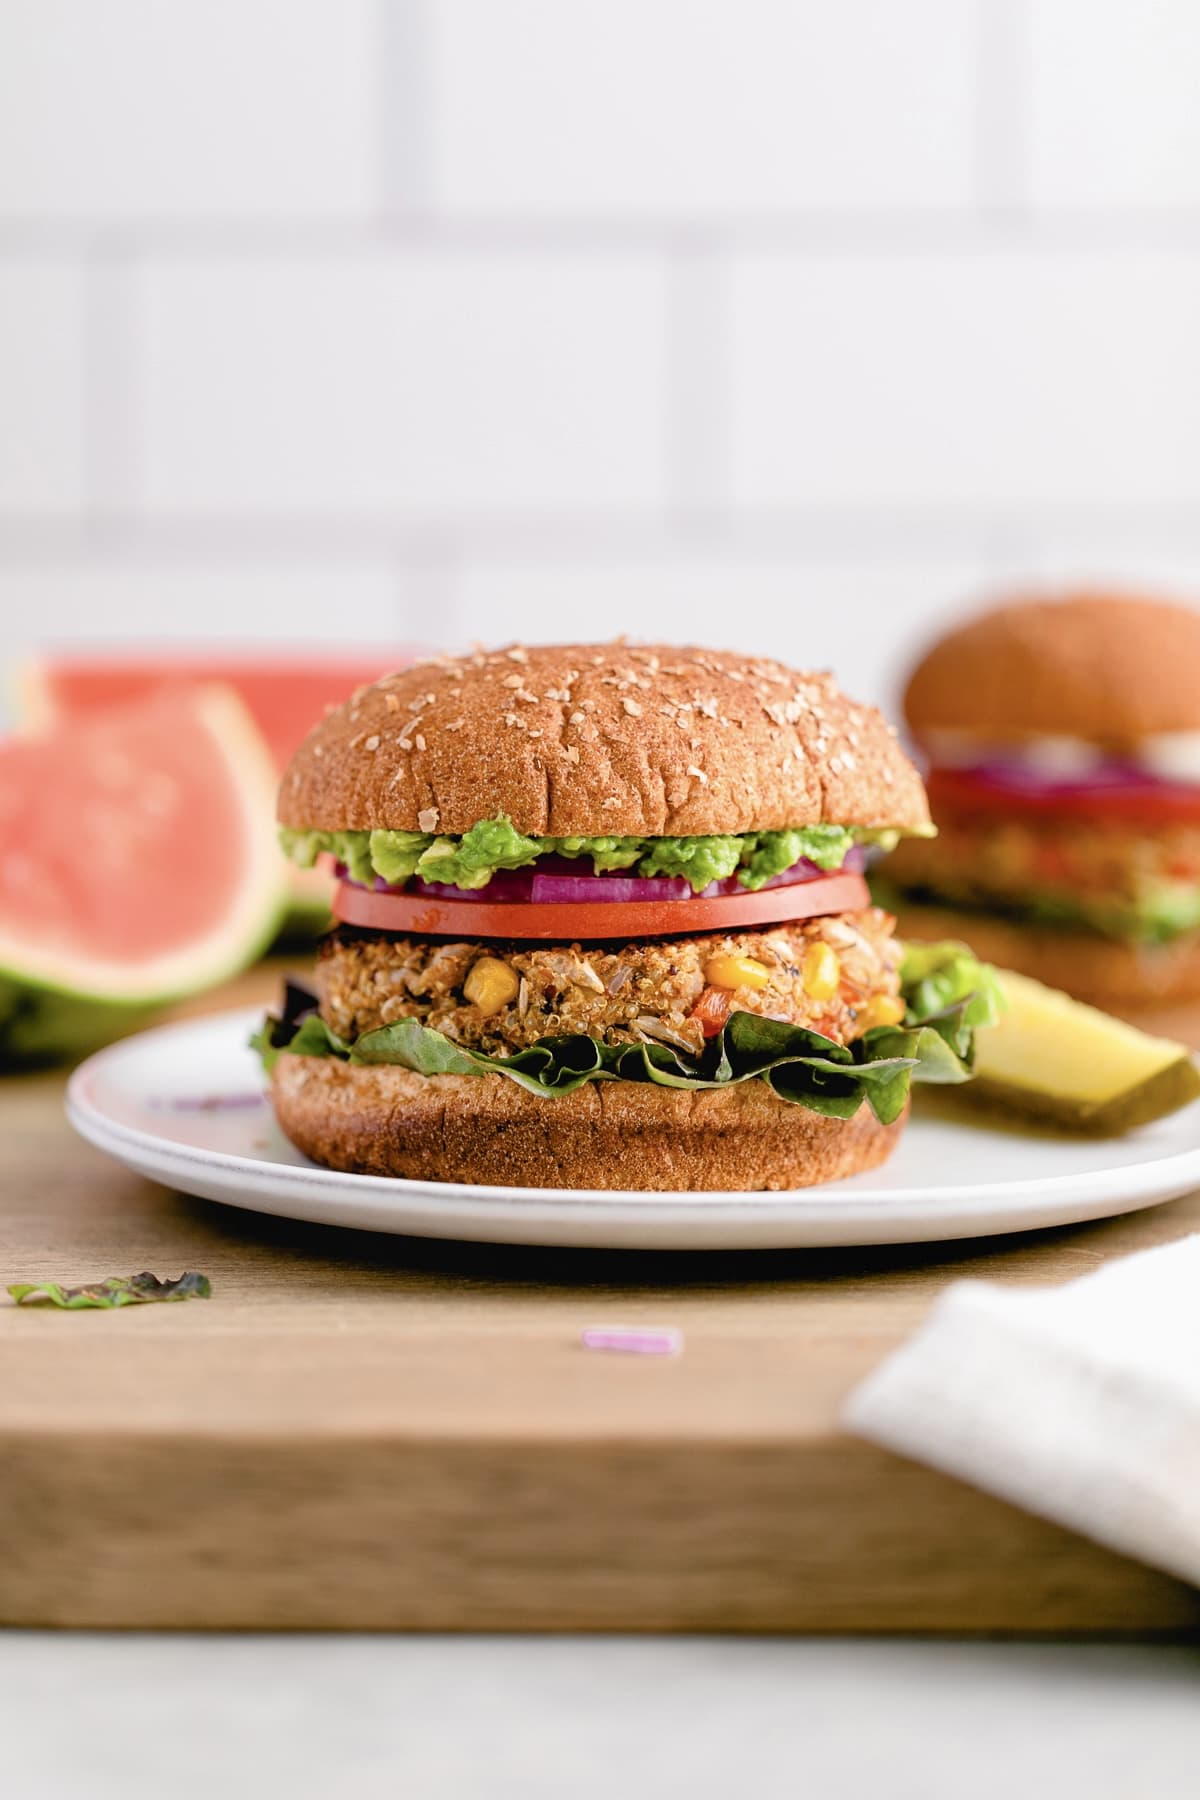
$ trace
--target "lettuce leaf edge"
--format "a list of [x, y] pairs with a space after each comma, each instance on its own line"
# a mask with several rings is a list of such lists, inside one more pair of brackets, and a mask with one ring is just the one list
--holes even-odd
[[912, 1083], [957, 1084], [972, 1078], [975, 1032], [996, 1023], [1002, 1004], [995, 973], [961, 944], [907, 945], [900, 977], [907, 1011], [902, 1024], [875, 1028], [846, 1046], [810, 1030], [747, 1012], [735, 1012], [697, 1058], [660, 1043], [605, 1044], [582, 1033], [547, 1038], [505, 1057], [465, 1047], [411, 1017], [376, 1029], [350, 1043], [332, 1031], [313, 1008], [268, 1018], [250, 1041], [269, 1073], [280, 1053], [333, 1056], [355, 1066], [397, 1066], [422, 1074], [501, 1075], [541, 1098], [574, 1092], [590, 1081], [623, 1079], [694, 1091], [763, 1078], [781, 1099], [829, 1116], [851, 1118], [865, 1100], [880, 1123], [891, 1124], [903, 1111]]

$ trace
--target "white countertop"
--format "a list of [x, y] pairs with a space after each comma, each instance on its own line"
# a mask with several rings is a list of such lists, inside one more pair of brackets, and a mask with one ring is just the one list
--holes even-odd
[[127, 1636], [0, 1632], [0, 1722], [5, 1766], [0, 1788], [15, 1800], [135, 1800], [169, 1793], [171, 1800], [340, 1800], [731, 1800], [1013, 1800], [1078, 1800], [1192, 1800], [1200, 1764], [1200, 1646], [1045, 1645], [852, 1640]]

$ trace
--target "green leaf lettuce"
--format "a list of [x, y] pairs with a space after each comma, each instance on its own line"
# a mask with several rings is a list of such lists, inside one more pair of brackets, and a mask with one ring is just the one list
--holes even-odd
[[285, 1019], [269, 1018], [252, 1041], [269, 1070], [282, 1049], [294, 1054], [332, 1055], [359, 1066], [398, 1066], [423, 1074], [500, 1075], [543, 1097], [575, 1091], [589, 1081], [622, 1079], [691, 1090], [720, 1088], [751, 1079], [764, 1079], [781, 1098], [825, 1115], [850, 1118], [865, 1100], [881, 1123], [890, 1123], [902, 1112], [912, 1082], [957, 1083], [971, 1078], [975, 1031], [996, 1022], [1000, 994], [992, 972], [961, 945], [909, 946], [901, 974], [907, 1015], [900, 1025], [875, 1029], [845, 1046], [808, 1029], [738, 1011], [697, 1058], [662, 1043], [605, 1044], [583, 1034], [547, 1038], [507, 1056], [490, 1055], [455, 1043], [411, 1017], [366, 1033], [350, 1044], [333, 1033], [313, 1010]]
[[210, 1298], [212, 1290], [208, 1276], [189, 1270], [174, 1280], [162, 1280], [147, 1271], [128, 1277], [109, 1277], [94, 1283], [71, 1287], [50, 1281], [10, 1284], [7, 1290], [17, 1304], [48, 1304], [63, 1310], [110, 1309], [151, 1302], [170, 1302], [196, 1298]]

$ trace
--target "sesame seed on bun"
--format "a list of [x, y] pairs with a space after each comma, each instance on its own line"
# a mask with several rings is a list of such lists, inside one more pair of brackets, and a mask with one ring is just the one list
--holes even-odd
[[385, 829], [464, 834], [482, 818], [505, 814], [519, 832], [538, 836], [740, 834], [820, 823], [921, 829], [929, 819], [921, 780], [878, 711], [847, 699], [828, 673], [799, 673], [772, 661], [701, 649], [617, 644], [510, 647], [417, 663], [359, 691], [310, 732], [285, 773], [278, 806], [281, 824], [305, 829]]

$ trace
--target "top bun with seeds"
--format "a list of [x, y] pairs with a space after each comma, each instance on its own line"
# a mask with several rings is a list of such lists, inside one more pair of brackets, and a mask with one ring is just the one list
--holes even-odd
[[922, 782], [878, 710], [849, 701], [828, 673], [799, 673], [773, 661], [702, 649], [616, 644], [508, 647], [418, 663], [360, 690], [317, 725], [295, 754], [282, 782], [278, 816], [284, 826], [331, 831], [381, 829], [466, 834], [481, 818], [504, 814], [521, 833], [537, 836], [691, 836], [747, 833], [820, 823], [921, 829], [929, 818]]
[[1065, 736], [1112, 746], [1133, 745], [1154, 734], [1200, 730], [1200, 615], [1186, 606], [1120, 593], [1082, 591], [1055, 598], [1023, 598], [996, 606], [941, 637], [914, 669], [904, 697], [904, 710], [911, 732], [919, 741], [939, 732], [960, 732], [991, 743], [1037, 736]]

